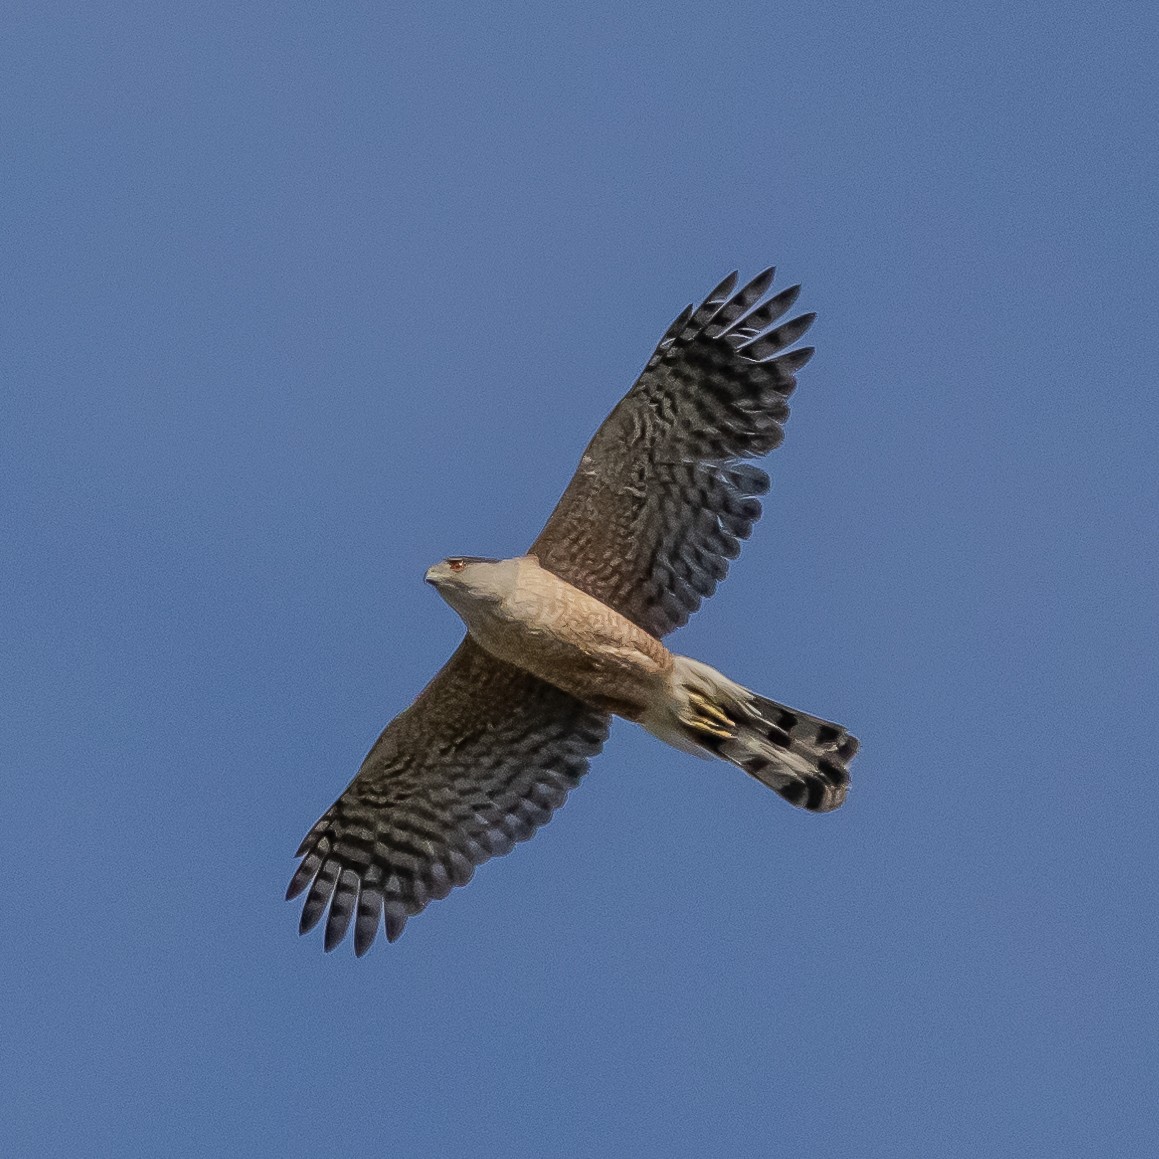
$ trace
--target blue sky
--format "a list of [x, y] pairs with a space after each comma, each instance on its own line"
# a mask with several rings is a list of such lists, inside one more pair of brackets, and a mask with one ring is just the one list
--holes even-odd
[[[0, 797], [9, 861], [0, 974], [0, 1132], [10, 1155], [890, 1156], [1153, 1155], [1157, 1131], [1156, 713], [1157, 301], [1155, 8], [1149, 4], [615, 5], [149, 5], [15, 4], [0, 61], [5, 166], [0, 173], [0, 488]], [[459, 638], [459, 622], [420, 579], [445, 554], [516, 555], [533, 539], [599, 421], [628, 387], [671, 316], [735, 266], [750, 274], [772, 261], [819, 316], [763, 519], [728, 581], [673, 644], [774, 697], [841, 721], [863, 739], [848, 806], [826, 818], [795, 811], [735, 770], [672, 753], [625, 723], [553, 824], [361, 960], [296, 935], [297, 910], [281, 900], [301, 834], [349, 780], [370, 742], [437, 669]]]

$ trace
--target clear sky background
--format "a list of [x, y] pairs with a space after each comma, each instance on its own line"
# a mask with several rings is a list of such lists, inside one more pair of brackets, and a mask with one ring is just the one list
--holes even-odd
[[[0, 188], [0, 669], [0, 802], [7, 866], [0, 973], [0, 1134], [4, 1155], [793, 1156], [1148, 1156], [1159, 1149], [1156, 693], [1159, 386], [1156, 10], [1152, 3], [394, 5], [38, 3], [8, 6], [0, 72], [4, 143]], [[772, 261], [819, 317], [763, 520], [723, 588], [673, 643], [767, 694], [844, 722], [863, 739], [848, 806], [830, 817], [805, 816], [729, 766], [696, 762], [624, 724], [551, 825], [360, 961], [296, 934], [298, 908], [281, 901], [299, 838], [345, 785], [378, 731], [432, 676], [461, 636], [457, 618], [420, 579], [445, 554], [516, 555], [536, 534], [597, 424], [630, 384], [670, 318], [735, 266], [749, 275]]]

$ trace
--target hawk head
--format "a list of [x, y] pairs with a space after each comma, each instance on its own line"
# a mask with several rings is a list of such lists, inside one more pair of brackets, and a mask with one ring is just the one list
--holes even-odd
[[489, 558], [467, 556], [465, 557], [449, 557], [430, 567], [425, 574], [425, 581], [438, 588], [444, 585], [453, 583], [458, 585], [467, 581], [469, 574], [478, 578], [478, 565], [489, 565], [505, 562]]
[[425, 576], [426, 581], [434, 586], [444, 600], [461, 615], [470, 627], [474, 613], [494, 608], [510, 595], [515, 588], [521, 558], [498, 560], [479, 557], [450, 557], [429, 568]]

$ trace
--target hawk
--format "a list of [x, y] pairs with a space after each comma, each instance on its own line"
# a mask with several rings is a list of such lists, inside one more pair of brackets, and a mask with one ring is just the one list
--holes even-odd
[[470, 880], [478, 865], [530, 837], [561, 806], [607, 738], [611, 715], [633, 720], [676, 749], [731, 762], [796, 806], [823, 813], [843, 803], [858, 742], [842, 727], [759, 696], [704, 664], [669, 651], [661, 639], [685, 623], [722, 580], [760, 514], [768, 476], [747, 462], [779, 446], [796, 375], [814, 353], [811, 347], [792, 349], [816, 317], [807, 313], [773, 327], [799, 297], [799, 285], [765, 299], [775, 272], [769, 268], [738, 290], [732, 273], [695, 309], [690, 305], [668, 327], [637, 381], [596, 432], [557, 506], [527, 555], [507, 560], [453, 557], [428, 569], [426, 579], [464, 620], [468, 635], [416, 701], [385, 728], [348, 787], [305, 836], [287, 898], [308, 890], [299, 925], [304, 934], [326, 916], [324, 946], [328, 952], [342, 941], [353, 921], [355, 954], [364, 955], [383, 926], [390, 942], [400, 937], [408, 918]]

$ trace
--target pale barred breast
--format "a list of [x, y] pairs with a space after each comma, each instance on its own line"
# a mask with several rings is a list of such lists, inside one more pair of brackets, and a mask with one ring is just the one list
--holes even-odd
[[494, 653], [583, 700], [630, 717], [637, 716], [672, 669], [673, 657], [661, 642], [606, 605], [538, 566], [534, 558], [521, 559], [514, 589], [504, 602], [502, 619], [480, 642]]

